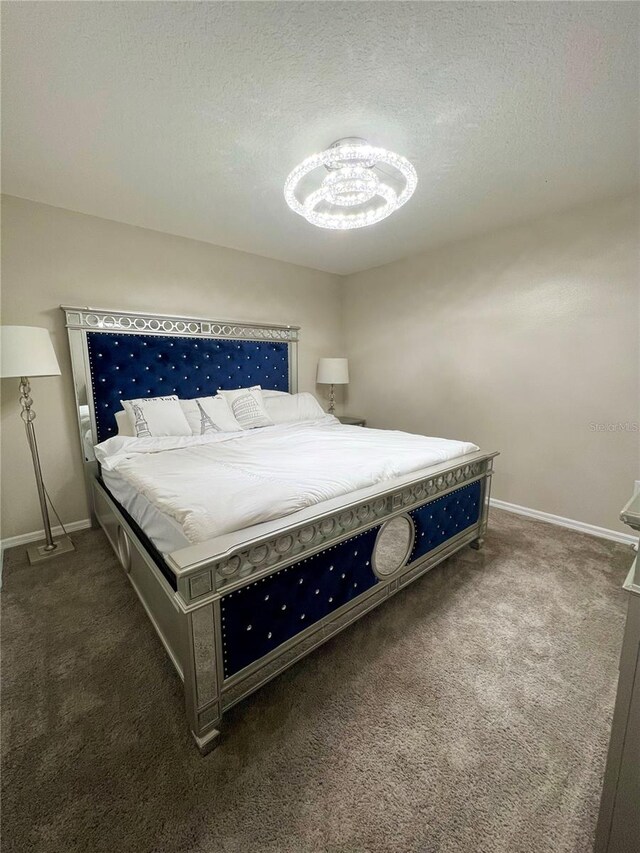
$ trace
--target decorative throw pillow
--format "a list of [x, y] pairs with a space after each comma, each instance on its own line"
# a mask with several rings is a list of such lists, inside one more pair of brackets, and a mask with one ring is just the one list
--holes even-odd
[[240, 426], [234, 417], [225, 399], [221, 397], [205, 397], [179, 401], [193, 435], [201, 435], [219, 432], [232, 432], [241, 430]]
[[217, 394], [226, 400], [235, 419], [243, 430], [273, 425], [273, 421], [266, 411], [260, 385], [231, 391], [221, 390]]
[[325, 418], [326, 414], [314, 396], [306, 391], [294, 395], [289, 394], [267, 397], [264, 401], [265, 409], [275, 424], [280, 424], [307, 421], [313, 421]]
[[151, 398], [143, 398], [122, 401], [122, 406], [128, 414], [133, 433], [137, 437], [154, 437], [192, 435], [191, 429], [176, 395], [171, 396]]

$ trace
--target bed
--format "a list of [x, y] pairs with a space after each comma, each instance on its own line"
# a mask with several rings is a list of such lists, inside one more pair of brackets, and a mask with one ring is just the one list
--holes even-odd
[[119, 433], [116, 413], [122, 412], [122, 400], [172, 395], [187, 400], [257, 385], [273, 396], [297, 393], [297, 326], [229, 323], [162, 315], [63, 307], [69, 336], [81, 446], [93, 521], [102, 527], [184, 684], [186, 715], [198, 748], [204, 755], [217, 744], [225, 711], [460, 548], [482, 546], [486, 530], [494, 452], [484, 452], [468, 443], [342, 425], [319, 410], [299, 420], [234, 433], [155, 438], [127, 437]]

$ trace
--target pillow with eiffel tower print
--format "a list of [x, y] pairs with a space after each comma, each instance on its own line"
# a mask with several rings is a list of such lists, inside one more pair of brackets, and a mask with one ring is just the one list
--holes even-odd
[[192, 435], [192, 431], [180, 405], [177, 396], [172, 395], [167, 397], [144, 398], [122, 401], [123, 408], [127, 412], [134, 437], [154, 437]]
[[201, 435], [212, 434], [216, 432], [230, 432], [241, 431], [241, 427], [236, 420], [223, 397], [207, 397], [184, 400], [179, 401], [193, 435]]

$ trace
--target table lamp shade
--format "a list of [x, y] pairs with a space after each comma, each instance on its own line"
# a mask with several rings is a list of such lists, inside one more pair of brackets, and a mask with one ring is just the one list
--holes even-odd
[[348, 384], [349, 380], [348, 367], [348, 358], [320, 358], [318, 363], [317, 376], [317, 382], [320, 384]]
[[60, 370], [48, 330], [40, 327], [26, 326], [2, 326], [0, 330], [1, 357], [0, 364], [0, 374], [1, 378], [14, 377], [31, 377], [60, 375]]

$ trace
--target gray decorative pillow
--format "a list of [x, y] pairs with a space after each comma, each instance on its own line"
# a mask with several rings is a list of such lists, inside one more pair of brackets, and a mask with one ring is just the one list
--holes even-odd
[[228, 391], [219, 390], [218, 395], [224, 397], [235, 419], [243, 430], [274, 425], [274, 422], [266, 411], [260, 386]]

